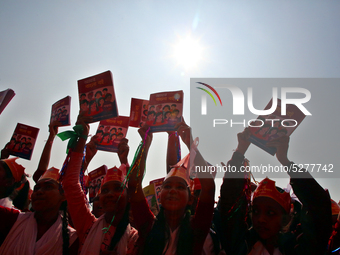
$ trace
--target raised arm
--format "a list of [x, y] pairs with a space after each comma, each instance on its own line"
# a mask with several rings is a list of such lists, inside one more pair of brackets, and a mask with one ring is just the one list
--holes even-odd
[[[244, 191], [245, 183], [247, 181], [243, 173], [237, 171], [235, 172], [226, 172], [223, 181], [220, 191], [219, 209], [221, 220], [221, 243], [227, 254], [236, 254], [239, 248], [243, 246], [244, 236], [248, 228], [245, 219], [247, 212], [248, 205]], [[244, 156], [250, 144], [248, 140], [250, 135], [249, 129], [247, 127], [243, 132], [237, 134], [238, 145], [236, 150], [233, 154], [231, 159], [228, 162], [228, 166], [235, 167], [238, 171], [244, 163]]]
[[86, 139], [89, 131], [88, 119], [80, 114], [77, 121], [76, 125], [82, 125], [83, 131], [70, 155], [70, 159], [66, 168], [64, 176], [62, 183], [66, 198], [68, 202], [68, 206], [69, 210], [74, 226], [77, 231], [80, 241], [84, 237], [86, 230], [89, 229], [93, 221], [95, 220], [95, 216], [91, 214], [90, 210], [87, 205], [87, 201], [85, 195], [82, 190], [81, 186], [79, 182], [79, 178], [82, 162], [84, 148], [86, 143]]
[[140, 135], [143, 140], [146, 138], [144, 147], [145, 145], [143, 152], [141, 149], [138, 156], [136, 157], [141, 159], [140, 160], [136, 160], [134, 166], [132, 166], [133, 172], [132, 170], [131, 175], [129, 178], [129, 194], [131, 203], [137, 203], [145, 200], [145, 197], [142, 188], [142, 181], [144, 174], [147, 155], [152, 141], [153, 135], [149, 131], [146, 137], [146, 133], [148, 128], [147, 124], [142, 127], [138, 131]]
[[54, 140], [54, 139], [58, 132], [58, 126], [61, 123], [57, 121], [53, 121], [53, 122], [49, 124], [49, 136], [45, 144], [42, 154], [40, 158], [39, 164], [37, 169], [33, 175], [33, 180], [38, 183], [39, 178], [43, 175], [48, 168], [49, 162], [50, 162], [51, 150]]
[[326, 251], [328, 240], [331, 234], [332, 228], [331, 203], [330, 197], [327, 191], [319, 185], [309, 172], [305, 169], [300, 169], [291, 161], [288, 158], [289, 136], [283, 136], [269, 143], [268, 146], [272, 146], [277, 148], [276, 156], [278, 160], [288, 171], [290, 178], [290, 182], [295, 194], [303, 205], [300, 222], [302, 227], [303, 237], [298, 238], [298, 245], [296, 246], [297, 254], [301, 254], [309, 250], [309, 254], [322, 254]]

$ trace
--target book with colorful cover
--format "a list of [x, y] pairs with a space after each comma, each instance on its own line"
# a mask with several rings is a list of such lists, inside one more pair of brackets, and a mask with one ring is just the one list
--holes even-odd
[[147, 100], [132, 98], [131, 99], [130, 118], [130, 122], [129, 126], [139, 128], [143, 126], [146, 121], [148, 113], [148, 107], [149, 101]]
[[164, 177], [162, 178], [157, 179], [150, 181], [149, 185], [150, 184], [154, 184], [156, 198], [158, 205], [159, 208], [160, 202], [160, 195], [161, 187], [163, 183], [165, 178]]
[[[275, 155], [276, 151], [276, 148], [267, 146], [266, 143], [285, 135], [290, 136], [292, 133], [300, 124], [305, 117], [305, 114], [296, 106], [290, 104], [286, 106], [286, 115], [281, 115], [281, 100], [277, 98], [277, 106], [275, 110], [272, 114], [259, 116], [249, 127], [251, 134], [249, 141], [267, 152], [272, 155]], [[272, 105], [272, 99], [265, 108], [265, 110], [271, 109]]]
[[145, 196], [149, 205], [151, 211], [152, 211], [154, 215], [157, 215], [159, 210], [157, 201], [155, 193], [155, 188], [153, 183], [143, 188], [144, 197]]
[[54, 122], [52, 121], [57, 121], [61, 123], [60, 126], [67, 126], [71, 125], [70, 120], [70, 113], [71, 97], [69, 96], [66, 97], [58, 101], [52, 105], [50, 123]]
[[9, 103], [14, 96], [15, 96], [15, 92], [11, 89], [6, 89], [8, 90], [1, 91], [0, 94], [0, 115], [2, 112]]
[[88, 184], [89, 190], [89, 202], [92, 203], [94, 198], [97, 196], [99, 191], [101, 187], [102, 182], [106, 174], [108, 169], [106, 165], [103, 165], [98, 168], [90, 172], [89, 172], [88, 176], [89, 176]]
[[118, 145], [123, 137], [124, 138], [125, 138], [128, 130], [130, 118], [124, 116], [120, 116], [118, 117], [104, 120], [100, 121], [96, 134], [98, 136], [98, 140], [97, 149], [100, 150], [114, 152], [118, 152]]
[[118, 115], [118, 111], [115, 93], [114, 90], [113, 80], [111, 71], [107, 71], [102, 73], [101, 73], [78, 81], [78, 87], [80, 108], [85, 116], [92, 116], [91, 123], [119, 116]]
[[15, 129], [9, 144], [8, 148], [10, 151], [10, 155], [16, 156], [25, 159], [30, 160], [32, 155], [32, 154], [39, 131], [39, 128], [37, 128], [19, 123], [18, 123]]
[[169, 131], [175, 131], [175, 125], [182, 121], [183, 105], [183, 90], [179, 91], [175, 91], [155, 93], [150, 95], [148, 110], [148, 114], [146, 122], [150, 127], [150, 131], [154, 132]]

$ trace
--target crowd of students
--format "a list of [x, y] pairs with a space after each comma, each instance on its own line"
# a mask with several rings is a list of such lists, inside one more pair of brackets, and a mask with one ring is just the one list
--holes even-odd
[[[154, 138], [146, 124], [138, 130], [142, 141], [136, 152], [133, 162], [128, 162], [129, 147], [127, 138], [122, 139], [119, 144], [118, 151], [120, 166], [109, 169], [101, 183], [99, 194], [90, 206], [88, 202], [84, 185], [84, 171], [97, 152], [98, 137], [94, 136], [88, 141], [90, 116], [85, 116], [80, 113], [76, 125], [80, 125], [82, 131], [73, 147], [68, 152], [67, 159], [61, 169], [48, 168], [54, 139], [58, 132], [58, 122], [52, 122], [49, 126], [49, 135], [33, 178], [35, 184], [32, 191], [29, 187], [34, 185], [28, 182], [24, 167], [18, 164], [15, 158], [9, 156], [7, 145], [1, 152], [0, 169], [0, 254], [128, 254], [182, 255], [189, 254], [263, 255], [340, 254], [340, 222], [337, 217], [340, 212], [340, 206], [331, 199], [327, 190], [320, 186], [314, 178], [306, 171], [288, 172], [294, 196], [275, 185], [275, 181], [267, 178], [256, 184], [251, 182], [250, 176], [240, 172], [226, 172], [220, 190], [219, 200], [215, 202], [215, 181], [209, 172], [196, 173], [195, 179], [191, 179], [189, 165], [179, 161], [178, 154], [179, 137], [191, 152], [187, 159], [195, 166], [208, 166], [192, 139], [190, 127], [183, 121], [176, 125], [176, 132], [169, 132], [167, 148], [167, 168], [164, 172], [165, 178], [160, 191], [160, 209], [157, 213], [152, 212], [143, 192], [142, 179], [146, 170], [147, 154]], [[251, 131], [247, 128], [238, 134], [234, 152], [227, 164], [239, 169], [246, 164], [245, 154], [250, 144], [248, 140]], [[294, 163], [288, 159], [289, 136], [282, 136], [268, 142], [268, 146], [277, 148], [276, 157], [279, 163], [288, 167]]]

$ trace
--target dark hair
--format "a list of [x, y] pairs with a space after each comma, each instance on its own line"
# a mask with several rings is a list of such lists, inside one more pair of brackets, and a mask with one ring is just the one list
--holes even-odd
[[156, 114], [154, 122], [154, 125], [157, 121], [158, 116], [161, 116], [162, 117], [161, 122], [162, 124], [164, 122], [163, 115], [163, 113], [162, 112], [159, 112], [157, 113]]
[[112, 95], [109, 93], [107, 93], [105, 97], [105, 101], [109, 98], [113, 99], [112, 98]]
[[100, 90], [95, 93], [95, 97], [98, 95], [96, 94], [100, 94], [100, 96], [102, 96], [102, 92]]
[[[8, 187], [7, 188], [5, 192], [4, 197], [9, 197], [13, 192], [13, 191], [21, 185], [21, 182], [15, 182], [12, 186]], [[5, 171], [5, 178], [8, 179], [14, 179], [13, 175], [10, 169], [7, 164], [3, 161], [0, 161]]]
[[63, 201], [60, 207], [60, 210], [63, 212], [62, 217], [62, 229], [63, 247], [63, 255], [68, 255], [69, 253], [69, 238], [68, 221], [67, 203], [66, 199], [65, 201]]
[[88, 105], [89, 103], [87, 99], [84, 99], [80, 101], [80, 105], [81, 105], [85, 103]]
[[164, 108], [168, 107], [169, 110], [170, 108], [170, 106], [169, 105], [165, 105], [165, 107], [164, 105], [162, 109], [164, 110]]
[[30, 186], [29, 181], [26, 181], [23, 187], [18, 191], [16, 196], [13, 200], [13, 202], [14, 206], [22, 211], [26, 211], [28, 208], [26, 208], [26, 207], [28, 203], [28, 197]]
[[102, 138], [100, 142], [101, 143], [102, 143], [105, 137], [108, 136], [110, 140], [110, 136], [109, 133], [105, 133]]
[[[166, 241], [170, 236], [170, 232], [167, 226], [166, 221], [164, 214], [164, 210], [162, 206], [160, 206], [160, 210], [157, 216], [154, 224], [146, 239], [145, 246], [143, 252], [143, 254], [147, 255], [152, 254], [158, 255], [159, 254], [163, 254], [164, 249]], [[192, 254], [193, 244], [193, 236], [192, 231], [190, 225], [190, 215], [191, 215], [190, 211], [189, 206], [187, 206], [185, 216], [182, 220], [180, 224], [179, 231], [179, 236], [177, 246], [176, 254], [181, 255], [188, 254]]]
[[125, 208], [125, 210], [124, 214], [122, 218], [119, 222], [116, 229], [115, 233], [111, 240], [110, 245], [108, 250], [111, 251], [113, 250], [125, 232], [127, 227], [129, 223], [129, 216], [130, 204], [127, 204]]

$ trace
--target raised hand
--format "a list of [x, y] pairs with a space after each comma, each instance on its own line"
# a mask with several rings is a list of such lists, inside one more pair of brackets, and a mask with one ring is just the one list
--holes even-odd
[[290, 164], [290, 162], [287, 156], [289, 145], [289, 136], [284, 135], [267, 143], [266, 145], [270, 147], [274, 147], [277, 149], [276, 156], [278, 160], [282, 165], [286, 166]]
[[128, 162], [128, 156], [129, 150], [128, 139], [124, 138], [123, 138], [118, 145], [118, 156], [120, 160], [121, 164], [127, 164]]

